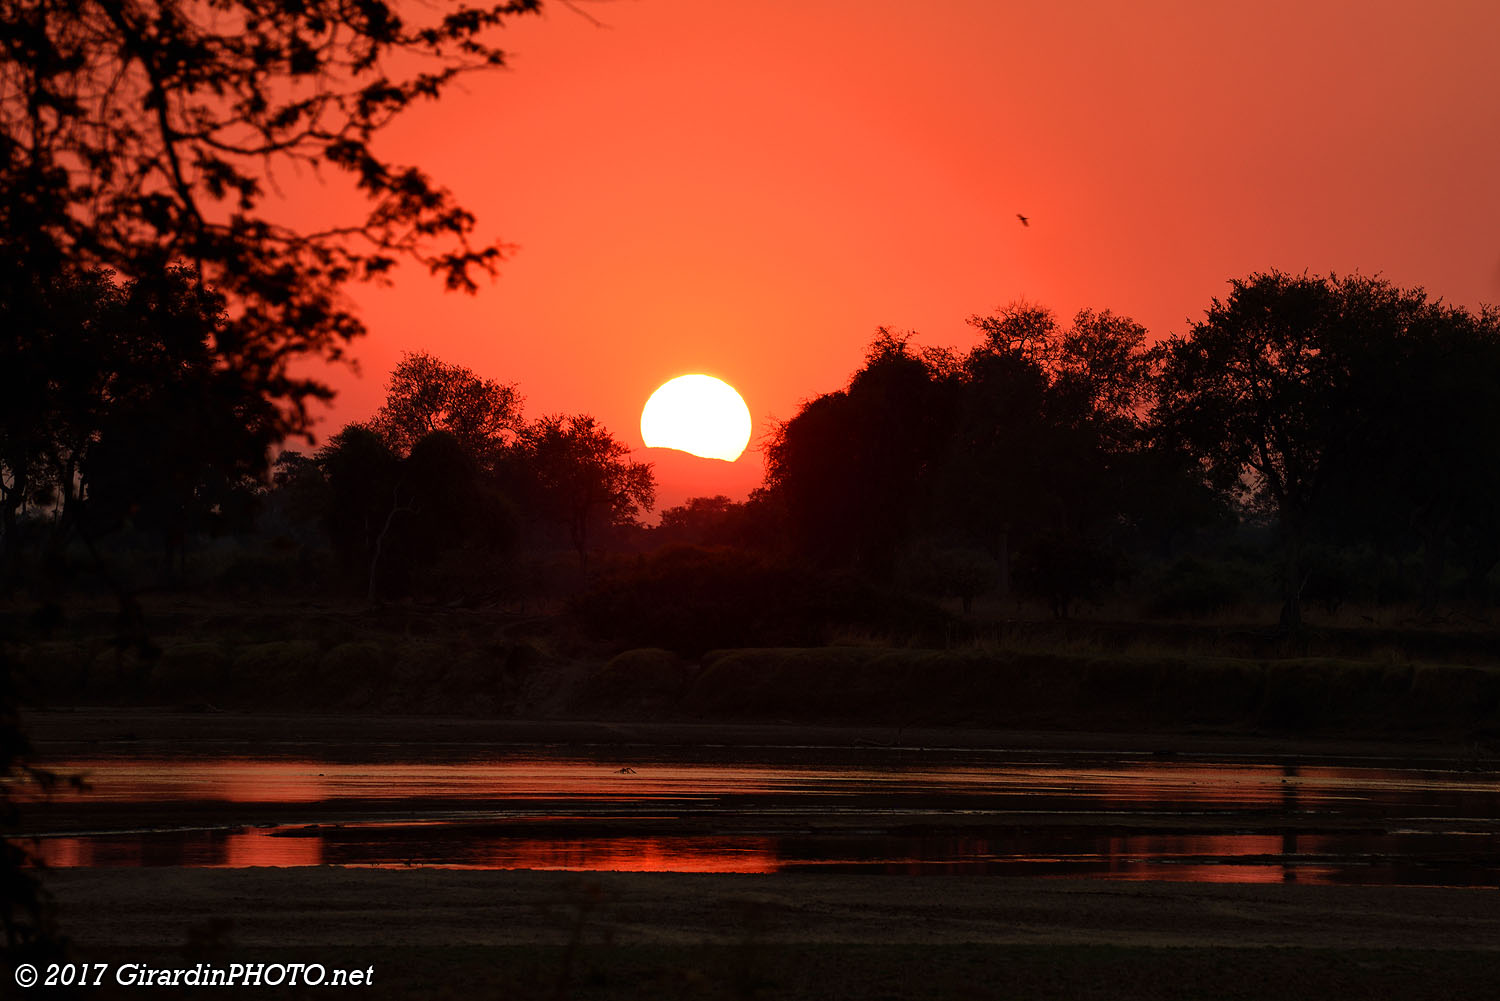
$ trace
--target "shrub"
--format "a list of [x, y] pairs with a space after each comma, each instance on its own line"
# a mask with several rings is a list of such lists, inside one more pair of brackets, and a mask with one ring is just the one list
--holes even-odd
[[152, 687], [158, 691], [179, 698], [201, 695], [220, 690], [228, 679], [230, 668], [230, 659], [218, 644], [207, 642], [194, 642], [167, 646], [151, 674]]
[[1148, 589], [1150, 594], [1143, 611], [1152, 617], [1196, 617], [1219, 613], [1251, 601], [1258, 591], [1255, 573], [1239, 562], [1209, 562], [1193, 557], [1183, 557], [1162, 571]]
[[296, 702], [300, 693], [304, 692], [318, 677], [318, 645], [307, 640], [284, 640], [253, 644], [242, 647], [235, 652], [231, 672], [231, 685], [256, 701], [279, 705], [289, 701]]
[[658, 648], [643, 648], [625, 651], [597, 669], [581, 685], [577, 698], [578, 707], [605, 714], [651, 712], [669, 709], [684, 695], [697, 673], [696, 668], [670, 651]]
[[945, 636], [950, 617], [931, 604], [883, 590], [851, 575], [824, 573], [771, 561], [735, 549], [682, 547], [661, 551], [617, 568], [572, 601], [571, 612], [590, 634], [632, 647], [661, 647], [690, 657], [721, 647], [818, 646], [839, 629], [875, 629], [913, 639], [936, 641]]

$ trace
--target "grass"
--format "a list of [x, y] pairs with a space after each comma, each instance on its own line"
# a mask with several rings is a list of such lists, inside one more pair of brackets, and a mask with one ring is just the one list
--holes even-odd
[[78, 612], [65, 639], [33, 637], [16, 651], [34, 702], [55, 705], [140, 704], [244, 710], [453, 714], [501, 717], [767, 721], [1051, 729], [1260, 731], [1314, 735], [1500, 737], [1500, 671], [1491, 634], [1452, 630], [1310, 629], [1292, 636], [1263, 627], [1141, 622], [972, 622], [943, 649], [921, 648], [865, 627], [834, 632], [831, 646], [715, 649], [698, 656], [651, 646], [617, 651], [577, 635], [566, 615], [524, 618], [504, 613], [414, 606], [260, 606], [177, 600], [147, 609], [162, 656], [149, 665], [111, 645], [113, 620], [106, 607]]
[[982, 650], [932, 651], [847, 647], [801, 649], [720, 651], [704, 657], [704, 671], [683, 695], [679, 710], [692, 717], [1016, 728], [1129, 729], [1237, 728], [1306, 734], [1397, 734], [1427, 731], [1500, 734], [1500, 669], [1448, 665], [1400, 666], [1327, 658], [1260, 659], [1113, 655]]

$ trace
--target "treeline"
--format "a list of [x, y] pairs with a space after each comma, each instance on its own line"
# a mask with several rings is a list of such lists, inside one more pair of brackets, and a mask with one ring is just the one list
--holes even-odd
[[34, 335], [5, 344], [0, 391], [0, 492], [5, 580], [49, 600], [80, 565], [123, 594], [131, 586], [118, 569], [131, 546], [155, 548], [155, 582], [182, 583], [186, 549], [216, 537], [241, 540], [219, 582], [230, 588], [301, 588], [377, 600], [407, 597], [472, 603], [576, 594], [575, 607], [648, 643], [658, 616], [677, 617], [663, 631], [803, 640], [830, 614], [845, 623], [908, 619], [918, 631], [936, 628], [928, 615], [893, 594], [948, 596], [967, 613], [982, 595], [1067, 618], [1085, 604], [1123, 598], [1149, 614], [1192, 615], [1268, 598], [1294, 626], [1308, 601], [1408, 602], [1430, 613], [1446, 601], [1490, 602], [1500, 532], [1500, 314], [1454, 308], [1375, 278], [1262, 273], [1238, 281], [1188, 331], [1153, 344], [1142, 326], [1110, 311], [1082, 310], [1065, 326], [1047, 309], [1022, 303], [969, 321], [980, 337], [970, 350], [918, 347], [912, 336], [881, 329], [845, 387], [813, 397], [765, 440], [766, 482], [745, 501], [698, 497], [643, 525], [655, 497], [650, 469], [588, 415], [524, 416], [519, 389], [422, 353], [407, 354], [390, 375], [385, 403], [369, 421], [347, 425], [314, 451], [271, 451], [297, 422], [268, 404], [253, 356], [230, 365], [223, 303], [181, 268], [155, 283], [120, 283], [98, 271], [49, 288], [27, 320]]
[[390, 376], [386, 401], [370, 422], [347, 425], [313, 455], [284, 451], [276, 462], [266, 507], [290, 534], [315, 525], [327, 536], [346, 579], [360, 580], [369, 599], [438, 591], [490, 596], [513, 593], [528, 583], [518, 571], [520, 553], [570, 546], [585, 573], [590, 551], [633, 525], [654, 505], [655, 489], [649, 465], [631, 460], [629, 449], [590, 415], [547, 415], [530, 422], [522, 416], [522, 398], [514, 385], [502, 384], [422, 353], [407, 353]]
[[271, 400], [330, 394], [312, 383], [289, 390], [275, 373], [281, 362], [236, 341], [224, 301], [187, 268], [172, 268], [153, 281], [121, 281], [105, 270], [69, 272], [64, 280], [34, 283], [0, 305], [0, 321], [17, 336], [0, 339], [0, 592], [28, 591], [50, 618], [60, 613], [65, 592], [78, 586], [107, 588], [122, 600], [124, 635], [146, 641], [136, 596], [143, 586], [179, 588], [195, 583], [187, 554], [226, 539], [240, 539], [241, 558], [227, 568], [229, 581], [265, 590], [314, 589], [378, 599], [434, 592], [492, 595], [525, 586], [516, 573], [519, 552], [563, 545], [585, 566], [590, 550], [622, 526], [633, 526], [655, 501], [651, 473], [595, 419], [582, 413], [525, 419], [517, 389], [423, 354], [407, 354], [390, 376], [386, 402], [370, 422], [347, 425], [312, 454], [281, 449], [289, 431], [306, 425], [306, 413], [277, 407]]
[[1200, 572], [1206, 558], [1238, 552], [1272, 572], [1283, 624], [1296, 625], [1310, 589], [1333, 605], [1367, 585], [1360, 596], [1377, 602], [1411, 594], [1423, 610], [1434, 610], [1457, 571], [1459, 596], [1486, 601], [1500, 553], [1500, 317], [1492, 308], [1470, 313], [1376, 278], [1272, 274], [1241, 279], [1188, 331], [1151, 346], [1141, 325], [1109, 312], [1081, 311], [1066, 329], [1046, 309], [1022, 305], [970, 319], [982, 338], [969, 352], [914, 348], [909, 337], [882, 330], [846, 387], [810, 400], [769, 442], [767, 484], [784, 508], [790, 545], [810, 558], [884, 577], [905, 577], [968, 599], [987, 590], [1039, 599], [1063, 617], [1080, 601], [1097, 600], [1148, 565], [1158, 565], [1158, 583]]

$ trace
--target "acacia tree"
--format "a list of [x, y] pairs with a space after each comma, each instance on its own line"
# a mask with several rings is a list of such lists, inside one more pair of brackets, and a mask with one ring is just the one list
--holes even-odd
[[[225, 296], [231, 311], [213, 346], [222, 364], [240, 371], [280, 406], [281, 432], [305, 430], [307, 399], [327, 392], [313, 381], [293, 374], [291, 363], [308, 353], [334, 357], [364, 328], [341, 292], [350, 281], [385, 278], [400, 257], [416, 260], [454, 289], [474, 290], [476, 275], [494, 271], [503, 249], [495, 242], [473, 242], [475, 218], [419, 168], [391, 161], [374, 147], [377, 134], [415, 100], [438, 97], [463, 74], [505, 65], [494, 35], [510, 18], [538, 11], [539, 0], [394, 6], [382, 0], [278, 0], [268, 4], [245, 0], [0, 0], [0, 288], [0, 298], [23, 305], [68, 268], [108, 266], [129, 280], [158, 274], [173, 263], [190, 263], [199, 280]], [[271, 179], [327, 169], [345, 178], [369, 203], [356, 217], [307, 227], [284, 223], [266, 199]]]
[[1371, 389], [1389, 381], [1377, 374], [1398, 356], [1393, 353], [1430, 306], [1421, 290], [1401, 290], [1382, 280], [1360, 277], [1310, 277], [1271, 272], [1233, 281], [1228, 298], [1214, 301], [1205, 318], [1187, 334], [1160, 344], [1161, 367], [1153, 419], [1167, 440], [1179, 442], [1197, 458], [1210, 481], [1276, 522], [1281, 548], [1282, 625], [1299, 625], [1308, 547], [1318, 523], [1331, 517], [1330, 501], [1350, 494], [1339, 488], [1364, 476], [1358, 457], [1397, 399]]
[[371, 424], [399, 454], [409, 453], [416, 442], [435, 432], [450, 433], [471, 458], [482, 463], [514, 439], [522, 426], [521, 398], [515, 386], [480, 377], [467, 367], [446, 363], [430, 354], [407, 352], [393, 371], [387, 385], [387, 397]]

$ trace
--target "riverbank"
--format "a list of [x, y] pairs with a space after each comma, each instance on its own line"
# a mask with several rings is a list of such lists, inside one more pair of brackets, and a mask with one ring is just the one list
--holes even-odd
[[[873, 872], [734, 874], [512, 871], [310, 865], [291, 868], [200, 869], [173, 865], [56, 869], [45, 876], [75, 963], [147, 963], [156, 968], [281, 962], [376, 970], [371, 996], [386, 998], [825, 999], [1069, 998], [1156, 1001], [1203, 999], [1429, 999], [1487, 996], [1500, 955], [1500, 914], [1494, 889], [1299, 885], [1299, 865], [1270, 867], [1261, 859], [1249, 873], [1281, 872], [1281, 884], [1178, 883], [1113, 880]], [[1270, 763], [1275, 802], [1253, 815], [1174, 816], [1171, 823], [1189, 838], [1217, 824], [1270, 833], [1267, 851], [1282, 851], [1288, 831], [1309, 823], [1305, 796], [1287, 814], [1279, 775], [1302, 776], [1313, 761], [1362, 769], [1401, 762], [1464, 774], [1472, 746], [1433, 738], [1374, 741], [1226, 732], [1139, 733], [683, 722], [522, 721], [430, 716], [260, 714], [108, 707], [30, 713], [25, 722], [43, 762], [74, 758], [260, 759], [392, 762], [500, 757], [519, 747], [551, 747], [609, 762], [605, 778], [624, 761], [686, 762], [783, 754], [805, 761], [883, 758], [902, 749], [1002, 749], [1004, 760], [1131, 761], [1172, 769], [1188, 757]], [[325, 822], [332, 804], [279, 799], [263, 804], [211, 802], [89, 806], [76, 800], [57, 803], [52, 820], [95, 830], [103, 809], [112, 828], [180, 824]], [[1004, 817], [1005, 826], [1065, 845], [1071, 825], [1100, 820], [1066, 812]], [[1132, 823], [1154, 830], [1164, 818], [1115, 810], [1102, 817], [1127, 847]], [[696, 827], [766, 831], [772, 820], [751, 814], [714, 816]], [[794, 827], [838, 835], [832, 817], [796, 814]], [[857, 816], [857, 827], [903, 823], [882, 795], [879, 817]], [[579, 837], [578, 819], [527, 834], [549, 839]], [[975, 837], [974, 816], [925, 817]], [[316, 990], [256, 989], [258, 998], [304, 997]], [[357, 819], [373, 804], [354, 799], [337, 807]], [[140, 989], [115, 986], [96, 995], [122, 998]], [[1320, 830], [1367, 821], [1316, 819]], [[611, 837], [642, 822], [615, 819]], [[655, 833], [698, 828], [677, 819]], [[652, 778], [644, 766], [619, 782]], [[274, 842], [309, 844], [312, 832]]]
[[917, 731], [1060, 732], [1069, 744], [1088, 734], [1159, 734], [1158, 745], [1203, 734], [1233, 738], [1462, 745], [1500, 756], [1500, 670], [1492, 629], [1324, 626], [1288, 633], [1264, 626], [1136, 622], [973, 621], [935, 639], [840, 632], [818, 646], [709, 649], [691, 654], [601, 641], [563, 611], [538, 615], [407, 605], [385, 607], [240, 605], [161, 598], [150, 608], [152, 658], [122, 647], [103, 607], [75, 611], [67, 629], [47, 638], [11, 612], [15, 638], [9, 649], [23, 703], [53, 709], [162, 707], [214, 716], [314, 714], [330, 722], [342, 717], [464, 717], [484, 727], [604, 719], [623, 725], [735, 728], [744, 725], [869, 728], [883, 741]]
[[1485, 996], [1500, 958], [1500, 914], [1494, 892], [1419, 888], [1204, 885], [945, 877], [408, 871], [315, 868], [229, 870], [68, 870], [48, 877], [78, 962], [218, 963], [309, 962], [373, 969], [379, 997], [764, 998], [857, 998], [1042, 997], [1138, 999], [1359, 997], [1417, 999]]
[[189, 711], [173, 706], [82, 706], [29, 711], [22, 715], [23, 726], [41, 762], [86, 754], [141, 754], [206, 755], [337, 753], [342, 749], [373, 761], [407, 757], [416, 749], [426, 756], [468, 755], [487, 746], [524, 745], [683, 748], [699, 755], [714, 748], [782, 747], [831, 748], [886, 747], [984, 749], [1173, 757], [1186, 755], [1272, 761], [1294, 758], [1310, 764], [1358, 757], [1373, 764], [1436, 761], [1495, 767], [1500, 749], [1463, 735], [1415, 734], [1378, 737], [1300, 735], [1231, 728], [1104, 732], [1060, 726], [1052, 729], [818, 724], [783, 721], [756, 723], [725, 721], [684, 722], [569, 719], [480, 719], [469, 716]]

